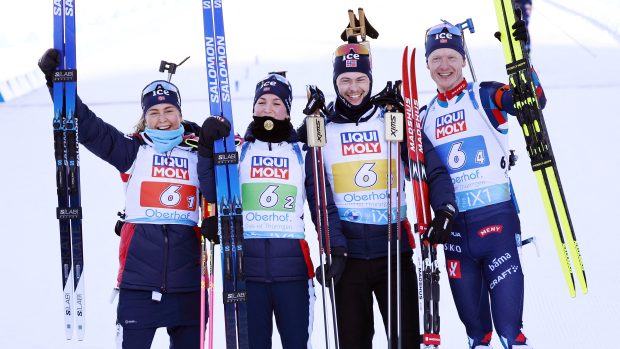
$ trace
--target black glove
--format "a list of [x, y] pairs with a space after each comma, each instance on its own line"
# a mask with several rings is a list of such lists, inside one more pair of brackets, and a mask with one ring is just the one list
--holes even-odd
[[317, 111], [323, 111], [325, 104], [325, 98], [323, 93], [317, 86], [313, 85], [307, 85], [306, 89], [308, 96], [308, 101], [303, 111], [304, 115], [313, 115]]
[[200, 130], [198, 151], [201, 156], [208, 157], [213, 157], [213, 149], [214, 141], [228, 136], [230, 132], [231, 128], [230, 122], [223, 117], [219, 116], [213, 116], [211, 117], [207, 117]]
[[38, 62], [39, 67], [45, 76], [47, 86], [51, 88], [53, 85], [53, 80], [56, 69], [60, 64], [60, 52], [53, 48], [49, 48], [51, 49], [46, 50]]
[[442, 209], [437, 211], [426, 233], [425, 239], [426, 239], [432, 244], [443, 244], [448, 242], [450, 238], [452, 229], [452, 222], [454, 215], [454, 213], [444, 209]]
[[[520, 7], [515, 10], [515, 18], [517, 19], [512, 26], [513, 31], [512, 34], [515, 39], [527, 43], [529, 39], [527, 27], [526, 22], [522, 18], [522, 13]], [[501, 34], [498, 30], [494, 35], [497, 39], [501, 41]]]
[[402, 81], [398, 80], [392, 83], [392, 81], [388, 81], [385, 88], [380, 92], [374, 96], [370, 100], [372, 104], [385, 106], [389, 104], [397, 111], [403, 113], [404, 111], [404, 102], [403, 98], [401, 94], [401, 87]]
[[[347, 255], [343, 248], [339, 247], [334, 247], [331, 252], [331, 264], [327, 263], [324, 265], [325, 273], [325, 287], [331, 287], [332, 278], [335, 286], [339, 280], [344, 272], [346, 264]], [[321, 285], [323, 285], [323, 281], [322, 270], [320, 266], [316, 270], [316, 278]]]
[[201, 229], [201, 233], [205, 239], [210, 241], [215, 244], [220, 244], [220, 241], [218, 231], [218, 216], [212, 216], [202, 220]]

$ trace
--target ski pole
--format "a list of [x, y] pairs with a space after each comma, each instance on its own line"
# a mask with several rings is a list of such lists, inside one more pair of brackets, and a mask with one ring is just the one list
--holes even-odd
[[[206, 240], [203, 236], [201, 239], [201, 274], [200, 278], [201, 282], [200, 295], [200, 349], [204, 349], [205, 335], [205, 307], [206, 275]], [[209, 321], [210, 325], [213, 321]]]
[[[392, 210], [392, 190], [394, 182], [396, 183], [396, 195], [397, 199], [396, 218], [397, 225], [396, 244], [396, 299], [397, 307], [396, 311], [397, 315], [397, 346], [400, 349], [402, 344], [401, 337], [401, 274], [400, 241], [401, 237], [400, 216], [401, 212], [400, 207], [401, 202], [400, 189], [400, 143], [403, 139], [403, 114], [398, 112], [392, 112], [392, 105], [387, 105], [388, 112], [384, 114], [385, 122], [385, 137], [388, 142], [388, 218], [388, 348], [391, 348], [391, 334], [392, 330], [391, 323], [391, 309], [392, 305], [391, 294], [391, 234], [393, 217]], [[392, 155], [392, 145], [396, 144], [396, 158], [397, 168], [396, 175], [393, 174]], [[399, 85], [395, 84], [397, 90]]]
[[[319, 250], [319, 261], [321, 272], [321, 282], [323, 315], [324, 321], [325, 348], [329, 349], [331, 342], [328, 329], [327, 310], [325, 284], [325, 267], [323, 257], [324, 250], [323, 241], [323, 226], [322, 213], [319, 199], [320, 195], [319, 180], [318, 178], [320, 170], [322, 172], [322, 157], [318, 157], [321, 153], [321, 147], [326, 144], [325, 135], [325, 129], [324, 120], [318, 111], [312, 115], [308, 116], [305, 121], [306, 125], [308, 146], [312, 148], [313, 173], [314, 177], [315, 206], [316, 216], [316, 228], [318, 236]], [[309, 97], [311, 94], [311, 86], [307, 86], [307, 92]]]
[[214, 316], [214, 256], [215, 258], [214, 252], [215, 244], [212, 242], [210, 242], [209, 265], [209, 287], [208, 285], [209, 293], [209, 318], [208, 322], [209, 330], [209, 344], [208, 348], [213, 349], [213, 345], [214, 337], [213, 339]]
[[[469, 68], [474, 82], [478, 82], [476, 76], [470, 56], [467, 45], [466, 45], [464, 33], [466, 28], [471, 33], [475, 33], [475, 29], [472, 18], [467, 18], [464, 22], [458, 23], [454, 26], [459, 28], [461, 32], [461, 35], [463, 39], [463, 44]], [[452, 25], [452, 24], [445, 20], [442, 20], [444, 23]]]

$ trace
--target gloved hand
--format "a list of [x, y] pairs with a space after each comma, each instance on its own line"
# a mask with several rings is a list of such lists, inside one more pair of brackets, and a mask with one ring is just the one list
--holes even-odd
[[[333, 278], [334, 286], [339, 281], [345, 269], [347, 256], [344, 248], [338, 247], [334, 247], [331, 252], [331, 264], [327, 263], [324, 265], [325, 273], [325, 287], [331, 287], [331, 281]], [[316, 270], [316, 278], [321, 285], [323, 285], [323, 281], [322, 270], [320, 266]]]
[[[515, 16], [516, 20], [512, 27], [513, 31], [512, 34], [515, 39], [527, 43], [529, 39], [527, 27], [526, 22], [522, 18], [522, 13], [520, 8], [515, 9]], [[494, 35], [497, 39], [501, 41], [501, 34], [498, 30]]]
[[322, 111], [325, 106], [325, 98], [323, 93], [317, 86], [313, 85], [307, 85], [306, 89], [308, 96], [308, 101], [303, 111], [304, 115], [313, 115], [317, 111]]
[[213, 149], [214, 141], [228, 136], [230, 132], [231, 128], [230, 122], [223, 117], [219, 116], [213, 116], [211, 117], [207, 117], [200, 130], [198, 149], [199, 155], [206, 157], [213, 157]]
[[454, 213], [444, 209], [441, 209], [436, 212], [434, 217], [425, 235], [424, 239], [428, 240], [432, 244], [443, 244], [448, 242], [450, 238], [452, 230], [452, 222], [454, 215]]
[[377, 94], [370, 99], [371, 103], [384, 106], [388, 104], [392, 106], [394, 111], [404, 113], [404, 102], [403, 98], [401, 94], [401, 87], [402, 81], [398, 80], [392, 83], [392, 81], [388, 81], [385, 88]]
[[49, 88], [53, 86], [53, 80], [56, 69], [60, 64], [60, 52], [53, 48], [47, 49], [39, 60], [38, 65], [41, 71], [45, 74], [46, 84]]
[[220, 241], [218, 231], [218, 216], [212, 216], [202, 220], [201, 229], [201, 233], [205, 239], [210, 241], [215, 244], [220, 244]]

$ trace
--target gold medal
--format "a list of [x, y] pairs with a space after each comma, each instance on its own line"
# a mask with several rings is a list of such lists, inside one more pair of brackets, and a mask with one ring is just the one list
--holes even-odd
[[266, 120], [263, 125], [264, 127], [267, 131], [271, 131], [274, 127], [274, 124], [272, 120]]

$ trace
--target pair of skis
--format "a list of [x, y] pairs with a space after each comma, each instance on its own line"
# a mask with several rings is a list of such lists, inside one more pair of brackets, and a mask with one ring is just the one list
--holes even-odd
[[82, 212], [81, 207], [78, 132], [78, 120], [75, 114], [77, 89], [75, 30], [75, 0], [53, 0], [53, 11], [54, 48], [60, 52], [60, 64], [54, 75], [53, 92], [54, 115], [53, 120], [53, 133], [56, 170], [56, 180], [58, 201], [57, 216], [59, 223], [61, 254], [61, 260], [65, 335], [68, 340], [72, 338], [75, 331], [78, 340], [83, 340], [85, 332], [85, 322], [84, 311], [85, 301], [83, 273], [84, 269], [82, 235]]
[[[425, 168], [421, 125], [422, 121], [420, 117], [415, 66], [415, 47], [409, 56], [407, 46], [403, 53], [402, 64], [403, 92], [405, 115], [405, 131], [411, 178], [417, 223], [415, 229], [420, 238], [425, 234], [431, 221], [429, 191]], [[420, 239], [421, 256], [419, 254], [418, 269], [422, 282], [418, 286], [418, 297], [422, 306], [423, 322], [423, 328], [422, 343], [424, 348], [437, 348], [440, 343], [440, 328], [439, 305], [440, 294], [439, 283], [440, 273], [436, 246]]]
[[222, 6], [222, 0], [204, 0], [202, 4], [203, 12], [204, 39], [210, 108], [211, 115], [221, 116], [227, 119], [231, 126], [231, 131], [228, 137], [215, 141], [214, 150], [218, 220], [223, 277], [223, 294], [226, 340], [226, 349], [249, 349], [247, 322], [246, 287], [243, 266], [243, 227], [241, 197], [238, 170], [238, 154], [235, 148], [234, 131], [226, 46]]
[[[515, 40], [511, 33], [513, 25], [516, 21], [512, 0], [494, 0], [509, 81], [513, 95], [517, 118], [524, 134], [528, 153], [530, 157], [532, 169], [535, 174], [557, 251], [559, 255], [562, 269], [571, 297], [576, 297], [576, 288], [573, 273], [577, 278], [583, 293], [587, 293], [588, 288], [582, 259], [572, 224], [548, 133], [535, 89], [531, 64], [523, 42]], [[571, 266], [571, 258], [574, 270]]]

